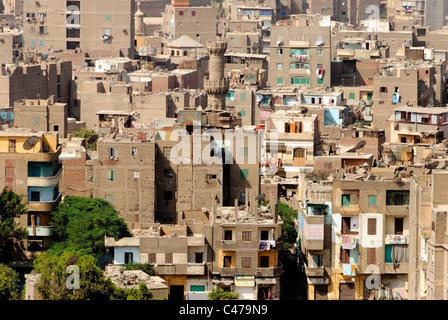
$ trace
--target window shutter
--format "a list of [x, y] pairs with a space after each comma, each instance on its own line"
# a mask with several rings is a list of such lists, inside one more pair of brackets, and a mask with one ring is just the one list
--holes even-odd
[[376, 235], [376, 219], [374, 218], [369, 218], [368, 221], [368, 235]]
[[376, 249], [374, 248], [367, 248], [367, 264], [376, 264]]

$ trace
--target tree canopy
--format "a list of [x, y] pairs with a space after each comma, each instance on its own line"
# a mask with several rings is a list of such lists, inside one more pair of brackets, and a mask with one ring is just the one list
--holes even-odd
[[120, 218], [118, 213], [112, 205], [105, 200], [98, 198], [76, 197], [66, 197], [63, 202], [59, 203], [52, 215], [52, 221], [51, 223], [54, 227], [54, 241], [52, 248], [54, 252], [60, 252], [66, 250], [77, 250], [87, 254], [91, 254], [97, 258], [105, 253], [105, 248], [104, 239], [105, 235], [119, 239], [119, 238], [131, 236], [129, 229], [123, 218]]
[[19, 283], [20, 281], [18, 273], [13, 269], [4, 264], [0, 264], [0, 300], [17, 300], [21, 298], [21, 293]]
[[[88, 255], [78, 251], [65, 251], [59, 254], [55, 253], [50, 250], [39, 255], [34, 262], [34, 271], [41, 275], [37, 288], [39, 293], [44, 300], [151, 300], [153, 296], [151, 292], [144, 283], [140, 283], [138, 289], [125, 289], [117, 287], [104, 273], [102, 269], [96, 266], [96, 259], [92, 255]], [[76, 282], [75, 277], [78, 277], [79, 282], [79, 287], [74, 286]], [[69, 266], [78, 269], [79, 273], [70, 270]]]
[[282, 238], [284, 246], [288, 247], [292, 245], [296, 242], [297, 236], [297, 232], [294, 225], [294, 219], [297, 218], [298, 214], [297, 210], [294, 209], [288, 205], [278, 201], [278, 213], [282, 219], [283, 223], [282, 230]]
[[11, 260], [16, 250], [23, 250], [24, 248], [22, 240], [26, 238], [28, 234], [26, 228], [19, 227], [19, 223], [15, 220], [22, 215], [27, 214], [26, 204], [22, 202], [22, 195], [18, 195], [6, 187], [4, 187], [0, 195], [0, 262], [7, 262]]
[[217, 287], [208, 293], [208, 300], [232, 300], [240, 298], [238, 293], [233, 293], [226, 291], [222, 288], [218, 286]]

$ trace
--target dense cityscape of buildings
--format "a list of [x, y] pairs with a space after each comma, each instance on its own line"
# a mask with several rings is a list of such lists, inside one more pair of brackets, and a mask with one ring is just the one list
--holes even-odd
[[[132, 237], [117, 239], [105, 236], [105, 245], [114, 258], [106, 270], [117, 285], [124, 286], [118, 266], [128, 263], [152, 263], [156, 275], [148, 285], [158, 298], [167, 294], [172, 299], [207, 299], [207, 293], [219, 286], [245, 300], [282, 299], [281, 280], [285, 275], [281, 259], [283, 221], [279, 214], [279, 203], [287, 204], [297, 212], [294, 224], [297, 235], [295, 246], [287, 248], [306, 277], [306, 300], [448, 300], [448, 198], [444, 191], [448, 175], [448, 0], [387, 1], [371, 0], [227, 0], [220, 2], [201, 0], [66, 0], [4, 0], [0, 5], [0, 168], [0, 184], [26, 197], [28, 213], [18, 221], [29, 230], [22, 256], [9, 264], [17, 269], [32, 266], [33, 259], [52, 245], [51, 211], [67, 196], [103, 198], [112, 204], [132, 231]], [[39, 299], [36, 274], [27, 274], [25, 300]], [[73, 135], [83, 128], [96, 131], [95, 151], [86, 147], [93, 142]]]

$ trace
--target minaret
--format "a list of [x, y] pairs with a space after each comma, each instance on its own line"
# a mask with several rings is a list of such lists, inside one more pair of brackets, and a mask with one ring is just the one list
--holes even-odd
[[210, 42], [207, 42], [206, 46], [208, 50], [210, 58], [209, 63], [209, 79], [204, 79], [204, 88], [207, 93], [208, 104], [206, 109], [219, 110], [225, 110], [225, 96], [229, 89], [229, 81], [224, 76], [224, 55], [227, 49], [227, 43], [219, 41], [214, 41]]
[[135, 35], [143, 35], [144, 33], [144, 21], [143, 23], [144, 14], [141, 10], [141, 2], [139, 1], [137, 2], [137, 6], [138, 10], [137, 11], [134, 15], [135, 31]]

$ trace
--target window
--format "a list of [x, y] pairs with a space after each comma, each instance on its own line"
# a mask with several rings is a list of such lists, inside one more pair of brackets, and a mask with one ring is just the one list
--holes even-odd
[[32, 117], [32, 124], [35, 125], [39, 125], [40, 123], [40, 117]]
[[409, 205], [409, 191], [393, 190], [387, 190], [386, 193], [386, 206], [403, 205]]
[[232, 230], [225, 230], [224, 233], [224, 240], [229, 241], [233, 240], [232, 238], [232, 234], [233, 234]]
[[293, 154], [293, 158], [305, 158], [305, 149], [299, 148], [295, 149], [294, 148]]
[[173, 253], [165, 253], [165, 264], [173, 264]]
[[125, 252], [124, 255], [125, 260], [125, 264], [128, 264], [133, 263], [133, 253], [131, 252]]
[[283, 63], [277, 63], [277, 70], [282, 70], [283, 68]]
[[171, 149], [171, 147], [163, 147], [163, 155], [166, 157], [170, 157]]
[[242, 234], [242, 241], [251, 241], [251, 231], [243, 231]]
[[112, 181], [116, 179], [116, 170], [114, 170], [108, 169], [107, 172], [107, 178]]
[[183, 11], [179, 11], [179, 16], [183, 16], [184, 11], [183, 13]]
[[131, 155], [133, 155], [133, 156], [137, 154], [137, 147], [131, 147]]
[[342, 222], [341, 233], [345, 235], [347, 235], [351, 233], [351, 218], [349, 217], [342, 217]]
[[376, 206], [376, 195], [369, 195], [368, 198], [368, 205], [371, 206]]
[[109, 203], [113, 203], [113, 195], [109, 194], [106, 194], [105, 196], [105, 200], [109, 202]]
[[387, 93], [387, 87], [380, 87], [380, 92], [383, 93]]
[[195, 16], [196, 14], [195, 10], [194, 12], [193, 10], [191, 13], [192, 16]]
[[260, 240], [265, 241], [269, 239], [269, 232], [266, 230], [262, 230], [260, 233]]
[[239, 151], [239, 155], [242, 157], [248, 157], [248, 148], [246, 147], [242, 147], [244, 148], [240, 148]]
[[349, 99], [353, 100], [354, 98], [355, 100], [355, 93], [354, 92], [350, 92], [349, 95]]
[[350, 262], [350, 250], [348, 249], [341, 248], [341, 263], [344, 264], [349, 264]]
[[216, 180], [217, 178], [217, 174], [206, 174], [206, 179], [209, 180]]
[[8, 148], [8, 152], [16, 152], [16, 140], [12, 139], [9, 140]]
[[249, 257], [243, 257], [242, 260], [242, 267], [245, 268], [250, 268], [251, 266], [251, 258]]
[[371, 265], [372, 264], [376, 264], [376, 248], [367, 248], [367, 264]]
[[195, 263], [203, 263], [203, 253], [201, 252], [196, 252], [195, 255]]
[[282, 77], [278, 77], [277, 80], [277, 84], [283, 84], [283, 78]]
[[283, 54], [283, 49], [279, 48], [281, 49], [277, 49], [277, 54]]
[[240, 178], [243, 179], [247, 179], [249, 176], [249, 169], [241, 169], [240, 172]]
[[350, 206], [350, 194], [342, 194], [342, 206]]
[[310, 84], [310, 80], [309, 78], [295, 77], [294, 78], [290, 78], [290, 84]]
[[114, 158], [118, 156], [118, 149], [116, 148], [108, 148], [108, 157], [110, 158]]
[[317, 55], [323, 55], [323, 49], [317, 49]]
[[376, 235], [376, 231], [377, 223], [376, 225], [377, 219], [375, 218], [368, 218], [368, 227], [367, 234], [370, 235]]
[[395, 234], [398, 235], [403, 235], [403, 223], [404, 219], [402, 218], [395, 218]]
[[262, 268], [269, 268], [269, 256], [260, 256], [260, 262], [259, 267]]
[[240, 99], [241, 101], [245, 101], [246, 99], [246, 95], [247, 94], [244, 93], [240, 94]]
[[48, 34], [48, 27], [46, 26], [39, 26], [39, 34], [46, 34], [44, 35]]
[[163, 199], [166, 200], [173, 200], [173, 191], [163, 191]]
[[139, 177], [139, 171], [137, 170], [133, 170], [133, 177], [134, 179], [138, 179]]
[[155, 264], [156, 262], [156, 253], [149, 253], [148, 256], [148, 262], [152, 264]]
[[106, 21], [110, 21], [111, 20], [111, 16], [110, 15], [106, 15], [105, 18]]
[[54, 131], [59, 131], [59, 126], [58, 125], [54, 125], [53, 127]]
[[313, 266], [316, 268], [318, 267], [322, 267], [323, 263], [323, 256], [321, 255], [312, 255]]
[[230, 256], [224, 256], [223, 267], [228, 268], [232, 267], [231, 266], [232, 261], [232, 257]]

